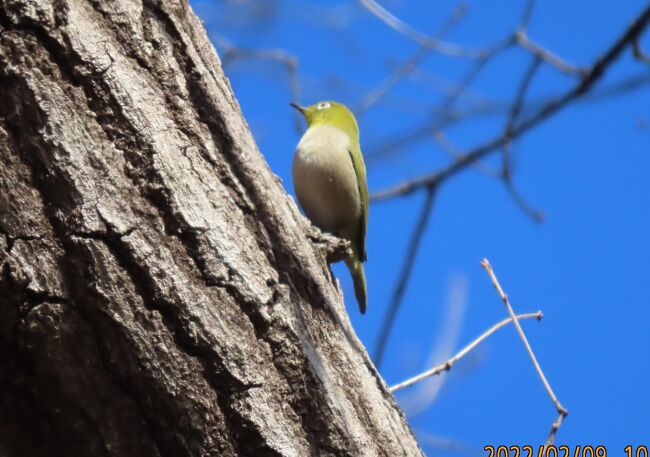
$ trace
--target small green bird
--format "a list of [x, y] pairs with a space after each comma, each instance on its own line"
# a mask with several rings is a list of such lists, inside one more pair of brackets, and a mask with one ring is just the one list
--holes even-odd
[[355, 117], [345, 105], [331, 101], [323, 101], [306, 107], [291, 103], [305, 118], [308, 128], [298, 143], [293, 162], [293, 177], [295, 190], [299, 203], [312, 223], [323, 230], [350, 241], [353, 254], [345, 261], [353, 279], [356, 298], [362, 314], [365, 314], [367, 299], [366, 281], [362, 262], [366, 260], [365, 242], [368, 219], [368, 193], [365, 166], [359, 142], [359, 130]]

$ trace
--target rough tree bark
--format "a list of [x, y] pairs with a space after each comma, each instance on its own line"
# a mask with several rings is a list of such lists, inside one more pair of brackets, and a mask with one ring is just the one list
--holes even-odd
[[410, 429], [351, 328], [340, 291], [330, 275], [323, 248], [309, 240], [310, 227], [259, 154], [204, 29], [184, 0], [0, 0], [0, 421], [0, 454], [8, 456], [194, 456], [421, 455]]

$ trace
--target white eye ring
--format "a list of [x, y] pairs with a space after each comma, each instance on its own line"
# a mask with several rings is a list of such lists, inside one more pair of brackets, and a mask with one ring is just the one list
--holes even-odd
[[331, 107], [330, 103], [326, 102], [322, 102], [318, 104], [317, 109], [320, 110], [327, 109]]

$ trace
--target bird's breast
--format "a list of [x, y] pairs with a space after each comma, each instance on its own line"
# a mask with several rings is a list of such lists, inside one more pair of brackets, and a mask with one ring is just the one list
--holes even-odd
[[295, 191], [299, 202], [306, 214], [314, 224], [327, 231], [342, 236], [356, 227], [360, 213], [360, 203], [357, 179], [350, 154], [350, 138], [345, 132], [335, 127], [324, 125], [318, 125], [309, 128], [298, 144], [293, 163], [293, 175]]

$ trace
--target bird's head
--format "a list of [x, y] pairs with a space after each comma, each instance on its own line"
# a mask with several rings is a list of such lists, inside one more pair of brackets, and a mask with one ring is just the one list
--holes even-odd
[[294, 103], [290, 104], [303, 115], [307, 123], [308, 127], [319, 125], [328, 125], [340, 128], [353, 137], [358, 137], [359, 133], [358, 126], [354, 115], [346, 106], [340, 103], [332, 101], [321, 101], [314, 104], [304, 107]]

